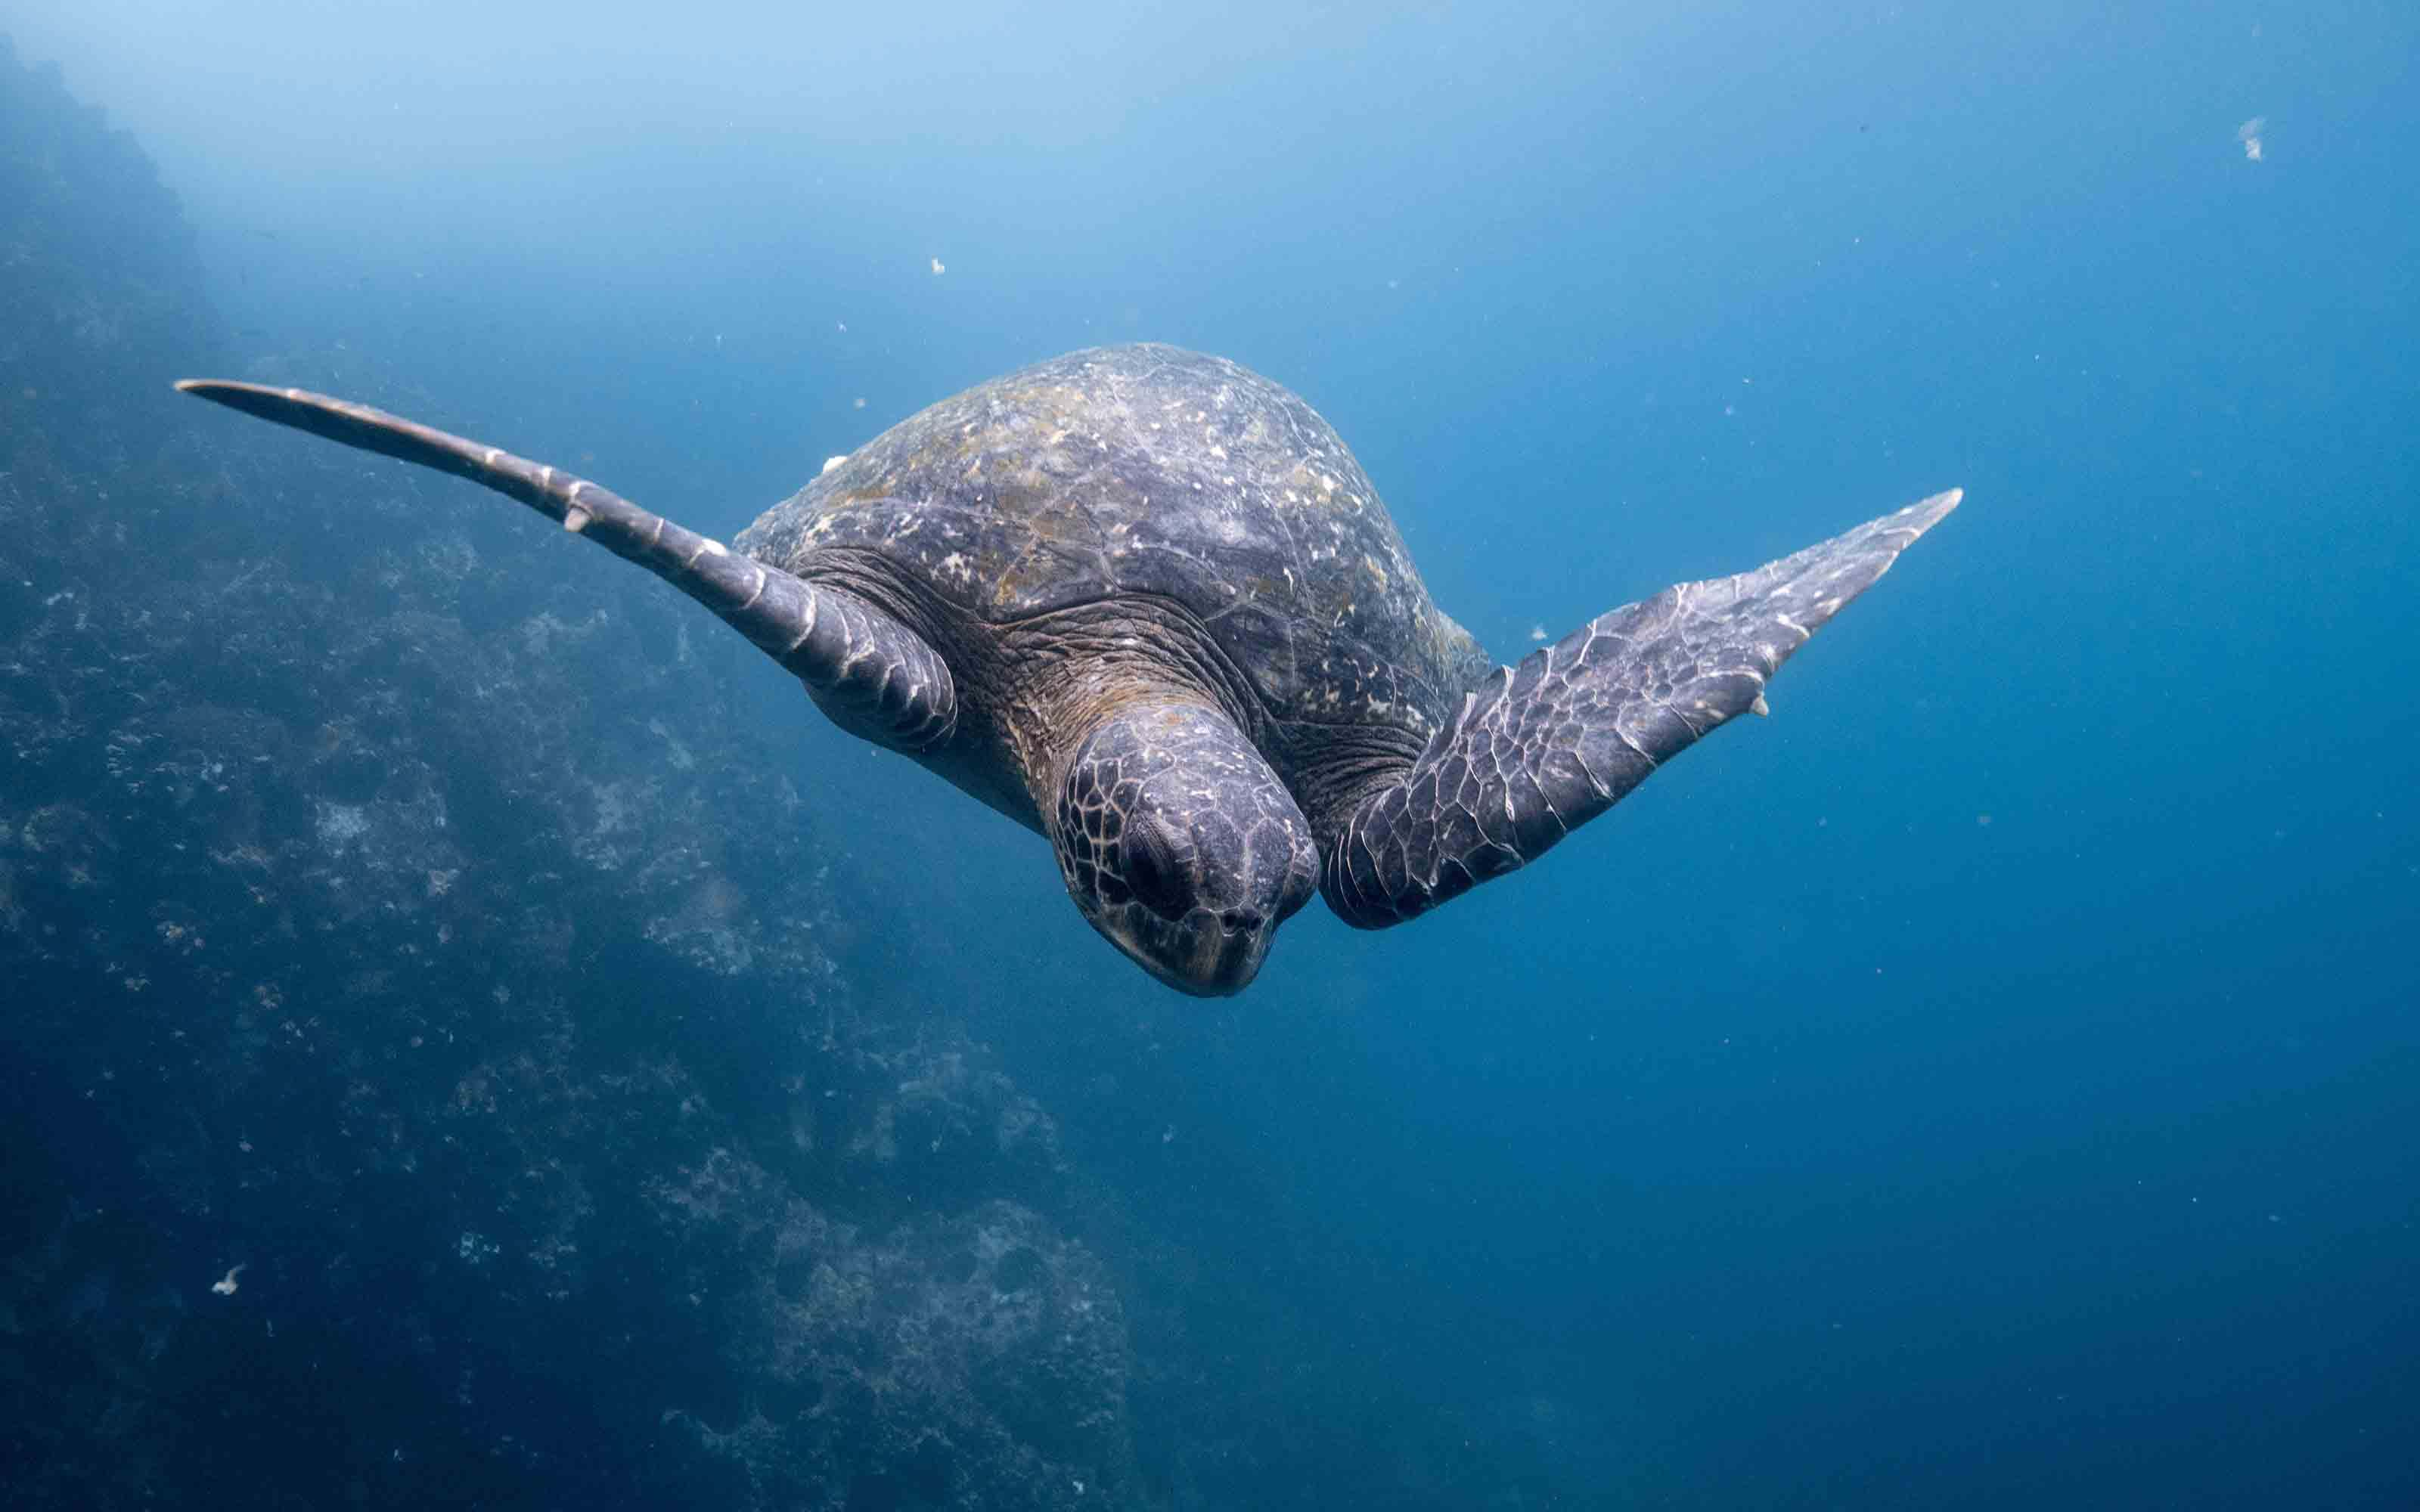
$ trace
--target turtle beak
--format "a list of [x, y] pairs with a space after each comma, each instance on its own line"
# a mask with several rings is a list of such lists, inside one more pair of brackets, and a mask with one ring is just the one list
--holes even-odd
[[1185, 980], [1171, 981], [1178, 989], [1199, 996], [1223, 996], [1237, 994], [1251, 983], [1267, 953], [1275, 929], [1274, 922], [1254, 922], [1251, 927], [1232, 929], [1202, 913], [1203, 927], [1198, 930]]
[[1138, 931], [1123, 910], [1094, 919], [1097, 929], [1125, 954], [1164, 984], [1194, 997], [1232, 996], [1250, 985], [1267, 954], [1279, 921], [1255, 917], [1225, 918], [1197, 907], [1173, 926], [1154, 919], [1155, 927]]

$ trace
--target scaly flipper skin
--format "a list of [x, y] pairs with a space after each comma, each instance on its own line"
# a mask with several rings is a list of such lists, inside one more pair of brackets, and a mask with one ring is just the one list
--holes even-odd
[[1321, 890], [1333, 912], [1357, 928], [1381, 928], [1413, 918], [1487, 880], [1535, 859], [1579, 825], [1607, 810], [1676, 753], [1742, 712], [1764, 713], [1762, 688], [1777, 668], [1839, 609], [1886, 571], [1900, 552], [1956, 507], [1962, 493], [1953, 489], [1747, 574], [1672, 587], [1646, 601], [1616, 609], [1510, 668], [1500, 668], [1435, 737], [1403, 779], [1363, 798], [1323, 858]]
[[461, 476], [511, 497], [662, 578], [709, 609], [800, 679], [835, 721], [861, 736], [908, 753], [930, 750], [950, 736], [957, 713], [954, 685], [946, 663], [919, 635], [861, 598], [742, 556], [576, 476], [376, 409], [304, 391], [226, 381], [188, 379], [177, 389], [243, 412], [347, 444]]

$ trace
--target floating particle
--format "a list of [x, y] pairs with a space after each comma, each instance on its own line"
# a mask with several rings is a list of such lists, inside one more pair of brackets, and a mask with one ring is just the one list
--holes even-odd
[[2243, 122], [2238, 129], [2237, 134], [2247, 161], [2263, 162], [2263, 135], [2266, 126], [2266, 116], [2255, 116]]
[[937, 276], [945, 273], [946, 268], [942, 260], [936, 256], [930, 259], [931, 272]]
[[1528, 637], [1532, 641], [1543, 642], [1549, 639], [1549, 634], [1543, 623], [1533, 625], [1528, 633]]
[[224, 1296], [232, 1296], [239, 1290], [238, 1278], [241, 1271], [248, 1266], [244, 1263], [237, 1263], [221, 1279], [213, 1283], [209, 1288], [213, 1293]]
[[866, 398], [860, 396], [853, 400], [852, 409], [862, 409], [866, 408], [867, 404]]

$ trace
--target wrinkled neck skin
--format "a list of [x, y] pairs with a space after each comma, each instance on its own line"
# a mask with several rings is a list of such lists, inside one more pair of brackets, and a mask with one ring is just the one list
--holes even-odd
[[1077, 649], [1030, 693], [1021, 733], [1033, 742], [1026, 771], [1071, 898], [1097, 931], [1160, 981], [1193, 995], [1226, 995], [1248, 986], [1264, 962], [1278, 925], [1309, 900], [1319, 872], [1310, 826], [1285, 786], [1220, 697], [1157, 650], [1160, 637], [1131, 624], [1100, 626], [1101, 643]]

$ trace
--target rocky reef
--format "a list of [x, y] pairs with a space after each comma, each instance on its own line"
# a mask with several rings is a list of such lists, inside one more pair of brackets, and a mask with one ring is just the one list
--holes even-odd
[[[207, 425], [168, 400], [166, 379], [218, 358], [190, 234], [141, 152], [42, 72], [0, 59], [0, 911], [7, 1214], [0, 1237], [0, 1437], [15, 1506], [614, 1504], [881, 1508], [1142, 1505], [1128, 1415], [1129, 1328], [1117, 1288], [1072, 1222], [1083, 1200], [1050, 1119], [946, 1017], [876, 1016], [853, 995], [845, 872], [740, 705], [766, 665], [674, 600], [458, 487], [371, 460]], [[431, 410], [353, 361], [345, 384], [376, 403]], [[313, 382], [309, 360], [261, 376]]]
[[168, 406], [165, 393], [128, 394], [117, 381], [142, 364], [187, 360], [209, 349], [211, 325], [191, 229], [142, 148], [125, 132], [109, 129], [100, 110], [72, 100], [54, 67], [23, 67], [6, 35], [0, 35], [0, 455], [58, 455], [93, 471], [119, 469], [150, 451]]

